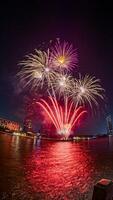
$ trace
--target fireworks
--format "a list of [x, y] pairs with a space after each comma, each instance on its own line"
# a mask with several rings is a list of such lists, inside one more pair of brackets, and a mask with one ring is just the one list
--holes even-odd
[[56, 72], [52, 70], [51, 65], [50, 57], [49, 55], [49, 51], [48, 49], [47, 53], [43, 51], [37, 50], [35, 50], [35, 54], [31, 54], [27, 56], [26, 55], [26, 59], [19, 63], [22, 67], [21, 71], [16, 75], [20, 77], [22, 84], [23, 82], [23, 87], [28, 87], [29, 85], [31, 89], [36, 90], [40, 87], [42, 88], [44, 85], [45, 84], [46, 86], [50, 86], [52, 81], [55, 77]]
[[64, 137], [68, 138], [73, 128], [82, 117], [83, 115], [87, 113], [87, 111], [81, 106], [80, 105], [77, 109], [74, 105], [73, 102], [69, 102], [67, 97], [65, 100], [64, 107], [64, 108], [58, 103], [56, 97], [53, 98], [50, 94], [49, 98], [50, 102], [49, 103], [43, 99], [40, 99], [40, 101], [36, 103], [41, 106], [41, 107], [46, 113], [51, 121], [54, 125], [56, 129], [58, 134]]
[[71, 92], [72, 97], [76, 103], [81, 104], [79, 105], [84, 105], [88, 103], [92, 109], [92, 105], [93, 103], [97, 106], [98, 106], [98, 102], [97, 99], [99, 98], [103, 100], [104, 98], [103, 91], [105, 90], [101, 87], [100, 82], [100, 80], [95, 78], [94, 76], [85, 75], [84, 77], [80, 76], [80, 78], [75, 80], [75, 86], [73, 92]]
[[54, 89], [55, 93], [56, 93], [60, 96], [64, 96], [64, 97], [69, 95], [70, 90], [72, 90], [74, 85], [74, 81], [71, 75], [65, 74], [60, 74], [56, 73], [56, 76], [53, 82], [52, 81], [52, 85]]
[[[76, 49], [73, 49], [73, 46], [66, 42], [61, 42], [58, 39], [57, 42], [45, 51], [35, 50], [35, 54], [29, 54], [23, 61], [18, 64], [22, 66], [20, 71], [17, 75], [20, 79], [20, 81], [23, 85], [23, 87], [27, 87], [32, 90], [36, 92], [37, 90], [41, 88], [38, 92], [43, 92], [45, 96], [49, 94], [49, 102], [41, 98], [37, 103], [43, 110], [49, 118], [54, 125], [56, 129], [58, 134], [64, 136], [68, 137], [78, 121], [83, 115], [88, 112], [82, 106], [87, 107], [87, 104], [93, 111], [95, 106], [98, 106], [100, 101], [104, 99], [104, 89], [101, 87], [100, 80], [95, 78], [94, 76], [84, 75], [86, 76], [79, 76], [78, 80], [73, 77], [70, 72], [74, 67], [76, 67], [78, 62]], [[58, 102], [57, 97], [59, 97], [59, 101], [63, 99], [60, 98], [63, 97], [64, 104], [63, 108]], [[44, 93], [44, 88], [47, 92]]]
[[62, 41], [62, 43], [58, 40], [54, 46], [53, 45], [51, 54], [52, 60], [52, 64], [54, 67], [55, 68], [60, 71], [64, 71], [64, 70], [68, 71], [72, 70], [75, 66], [77, 66], [78, 61], [76, 49], [73, 49], [73, 46], [69, 44], [70, 43], [64, 41], [63, 43]]

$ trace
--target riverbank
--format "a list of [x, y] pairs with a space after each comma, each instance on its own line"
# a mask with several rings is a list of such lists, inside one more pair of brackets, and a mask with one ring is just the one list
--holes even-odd
[[6, 134], [12, 136], [17, 136], [22, 137], [29, 138], [33, 139], [38, 137], [34, 135], [33, 136], [31, 135], [26, 135], [26, 133], [12, 132], [0, 131], [0, 134]]
[[7, 134], [13, 136], [18, 136], [28, 138], [35, 139], [33, 138], [37, 139], [46, 140], [56, 142], [54, 141], [58, 142], [62, 142], [77, 141], [86, 140], [90, 140], [98, 138], [102, 138], [110, 136], [113, 136], [111, 135], [104, 134], [102, 135], [103, 134], [99, 135], [83, 135], [77, 136], [70, 138], [53, 138], [45, 137], [40, 135], [40, 136], [33, 135], [29, 135], [26, 133], [18, 132], [0, 131], [0, 134]]

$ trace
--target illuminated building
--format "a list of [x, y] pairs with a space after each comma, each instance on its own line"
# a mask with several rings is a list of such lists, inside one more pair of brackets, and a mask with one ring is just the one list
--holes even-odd
[[19, 131], [21, 128], [20, 124], [17, 122], [5, 119], [1, 118], [0, 119], [0, 127], [5, 130], [7, 130], [7, 129], [11, 131]]

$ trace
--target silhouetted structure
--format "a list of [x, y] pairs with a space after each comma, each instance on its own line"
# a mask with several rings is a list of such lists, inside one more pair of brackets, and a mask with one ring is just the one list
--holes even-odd
[[112, 122], [111, 115], [110, 115], [106, 117], [107, 125], [107, 134], [111, 134], [109, 135], [113, 134], [113, 129]]
[[28, 132], [32, 132], [32, 120], [28, 118], [27, 117], [24, 121], [23, 131]]
[[113, 195], [113, 181], [106, 179], [101, 179], [94, 187], [93, 195], [92, 200], [112, 200], [113, 198], [112, 199]]

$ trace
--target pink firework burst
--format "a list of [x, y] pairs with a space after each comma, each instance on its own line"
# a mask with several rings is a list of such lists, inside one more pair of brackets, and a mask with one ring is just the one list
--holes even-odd
[[77, 67], [78, 59], [77, 53], [76, 49], [73, 49], [73, 45], [68, 43], [69, 42], [65, 42], [65, 41], [61, 43], [58, 39], [54, 46], [52, 46], [51, 51], [52, 62], [52, 66], [56, 68], [58, 70], [64, 71], [65, 70], [69, 71], [73, 69], [76, 65]]
[[49, 99], [50, 101], [48, 102], [43, 99], [39, 99], [41, 100], [36, 103], [46, 112], [46, 113], [51, 121], [54, 125], [56, 129], [57, 133], [63, 137], [68, 138], [72, 130], [78, 122], [83, 116], [83, 115], [87, 113], [87, 111], [81, 106], [80, 105], [77, 109], [72, 101], [70, 102], [69, 102], [67, 97], [65, 100], [64, 108], [58, 103], [56, 97], [53, 98], [50, 94]]

